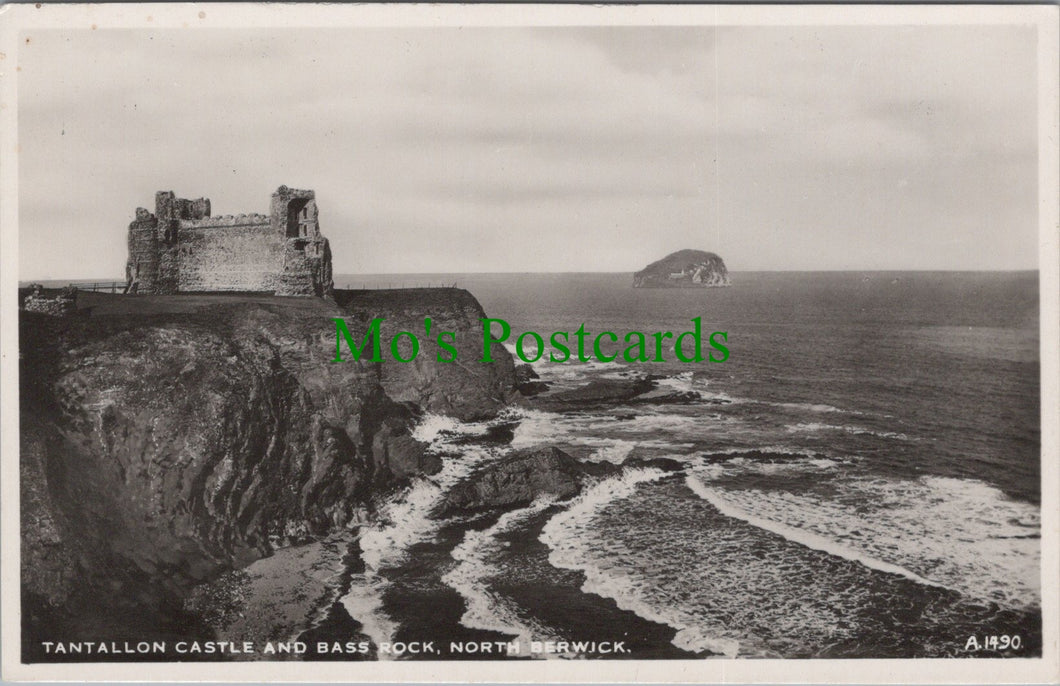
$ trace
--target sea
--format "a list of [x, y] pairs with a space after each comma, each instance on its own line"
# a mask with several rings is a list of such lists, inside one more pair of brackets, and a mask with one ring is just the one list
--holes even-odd
[[[561, 411], [511, 407], [489, 422], [462, 422], [428, 413], [413, 433], [444, 458], [441, 473], [417, 480], [383, 504], [348, 558], [350, 583], [322, 622], [302, 635], [307, 642], [367, 640], [372, 659], [583, 659], [1021, 657], [1041, 655], [1039, 307], [1038, 273], [1032, 272], [736, 272], [728, 289], [634, 289], [627, 273], [339, 275], [336, 287], [375, 288], [453, 284], [472, 292], [489, 315], [512, 325], [509, 349], [521, 332], [589, 331], [685, 332], [700, 317], [706, 358], [708, 332], [727, 332], [728, 360], [681, 363], [669, 350], [664, 362], [549, 362], [547, 354], [532, 367], [553, 389], [576, 388], [592, 381], [653, 375], [659, 398], [680, 390], [682, 402], [616, 402]], [[514, 449], [554, 445], [581, 461], [628, 466], [590, 481], [572, 500], [540, 499], [525, 507], [503, 512], [439, 514], [448, 488]], [[651, 467], [651, 457], [678, 461], [680, 470]], [[433, 641], [433, 654], [398, 650]], [[578, 642], [579, 650], [532, 650]], [[309, 659], [351, 659], [310, 651]], [[508, 427], [510, 440], [496, 440], [499, 426]]]

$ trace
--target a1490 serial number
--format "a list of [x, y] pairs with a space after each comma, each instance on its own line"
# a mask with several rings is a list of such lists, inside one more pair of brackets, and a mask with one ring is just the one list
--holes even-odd
[[1021, 648], [1022, 644], [1022, 638], [1018, 635], [990, 635], [978, 636], [972, 635], [967, 640], [964, 649], [966, 651], [978, 651], [989, 650], [993, 651], [1012, 650], [1017, 650]]

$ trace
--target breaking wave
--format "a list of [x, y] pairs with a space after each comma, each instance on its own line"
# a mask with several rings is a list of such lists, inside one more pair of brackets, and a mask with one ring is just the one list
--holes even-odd
[[690, 475], [686, 479], [686, 484], [697, 495], [709, 503], [725, 516], [745, 521], [753, 526], [769, 531], [804, 546], [822, 551], [838, 557], [859, 562], [869, 568], [892, 574], [896, 574], [926, 585], [937, 586], [941, 585], [904, 568], [865, 555], [859, 552], [845, 547], [823, 536], [775, 522], [755, 515], [741, 509], [728, 501], [717, 491], [706, 486], [700, 479]]
[[[362, 625], [361, 632], [365, 635], [377, 646], [392, 641], [399, 626], [383, 610], [383, 594], [388, 584], [385, 579], [373, 572], [353, 575], [348, 592], [340, 601], [348, 614]], [[379, 651], [378, 656], [379, 661], [389, 659], [389, 654]]]
[[[431, 516], [448, 490], [482, 463], [494, 457], [494, 453], [484, 447], [463, 445], [453, 449], [460, 451], [460, 458], [445, 458], [441, 472], [429, 478], [420, 476], [406, 489], [392, 498], [381, 507], [375, 525], [363, 531], [359, 540], [365, 571], [352, 577], [350, 592], [341, 600], [350, 615], [364, 626], [363, 632], [377, 643], [391, 641], [398, 625], [384, 612], [382, 598], [390, 584], [381, 573], [384, 569], [396, 568], [406, 560], [408, 550], [412, 545], [431, 538], [442, 524]], [[413, 437], [428, 444], [428, 451], [446, 450], [448, 441], [463, 436], [483, 435], [489, 427], [484, 423], [464, 423], [442, 416], [427, 414], [411, 432]], [[386, 659], [386, 654], [381, 654], [379, 659]]]
[[836, 425], [812, 422], [805, 422], [786, 426], [788, 432], [808, 432], [813, 433], [825, 431], [840, 431], [855, 435], [870, 435], [890, 439], [906, 441], [911, 440], [905, 433], [885, 431], [876, 431], [864, 427], [847, 425]]
[[463, 540], [450, 554], [458, 563], [454, 568], [442, 577], [442, 581], [456, 590], [465, 599], [466, 609], [460, 621], [467, 628], [490, 630], [513, 635], [520, 648], [515, 654], [530, 654], [530, 640], [543, 640], [550, 636], [548, 630], [537, 623], [520, 617], [517, 609], [504, 599], [492, 593], [488, 587], [488, 580], [500, 571], [489, 562], [503, 547], [496, 536], [506, 532], [545, 510], [553, 504], [552, 498], [543, 498], [522, 509], [503, 514], [494, 525], [482, 531], [468, 530]]
[[611, 502], [631, 496], [640, 484], [655, 481], [667, 475], [656, 468], [626, 470], [621, 474], [601, 481], [589, 488], [573, 502], [569, 508], [550, 519], [543, 529], [540, 540], [550, 548], [549, 561], [554, 567], [579, 571], [587, 578], [581, 590], [614, 600], [620, 608], [633, 612], [643, 618], [673, 627], [677, 632], [672, 642], [678, 647], [693, 652], [708, 651], [734, 657], [739, 650], [739, 644], [734, 640], [707, 635], [698, 627], [686, 621], [677, 608], [667, 608], [651, 602], [644, 592], [644, 585], [607, 560], [594, 555], [593, 539], [589, 532], [594, 517]]
[[1000, 491], [977, 480], [927, 476], [912, 480], [837, 474], [830, 482], [833, 492], [794, 492], [786, 489], [724, 488], [709, 486], [710, 479], [733, 473], [724, 469], [711, 472], [698, 471], [687, 478], [687, 486], [723, 513], [812, 548], [857, 561], [873, 569], [898, 574], [919, 582], [945, 587], [983, 602], [993, 602], [1016, 609], [1031, 609], [1040, 606], [1040, 514], [1035, 506], [1009, 499]]

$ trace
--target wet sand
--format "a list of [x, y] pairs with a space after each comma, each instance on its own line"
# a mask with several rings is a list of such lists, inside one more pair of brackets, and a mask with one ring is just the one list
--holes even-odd
[[205, 617], [216, 632], [219, 641], [252, 641], [257, 648], [255, 653], [238, 655], [235, 659], [248, 660], [299, 659], [297, 654], [264, 652], [267, 643], [294, 643], [308, 627], [326, 620], [342, 589], [344, 578], [348, 578], [345, 559], [355, 536], [349, 533], [342, 533], [317, 542], [277, 550], [273, 555], [259, 560], [244, 568], [224, 575], [217, 580], [198, 589], [189, 605], [198, 605], [210, 613]]

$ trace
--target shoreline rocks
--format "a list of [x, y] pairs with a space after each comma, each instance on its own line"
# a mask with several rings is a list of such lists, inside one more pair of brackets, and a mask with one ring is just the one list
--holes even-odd
[[617, 472], [619, 467], [605, 463], [600, 464], [580, 462], [555, 446], [518, 450], [489, 464], [452, 488], [446, 497], [442, 510], [446, 513], [500, 508], [509, 509], [529, 506], [538, 496], [552, 496], [559, 501], [578, 495], [586, 478]]
[[526, 406], [548, 410], [559, 410], [613, 403], [627, 402], [654, 389], [657, 385], [647, 377], [639, 376], [634, 378], [614, 379], [596, 379], [576, 388], [556, 391], [548, 394], [538, 394], [523, 401]]

